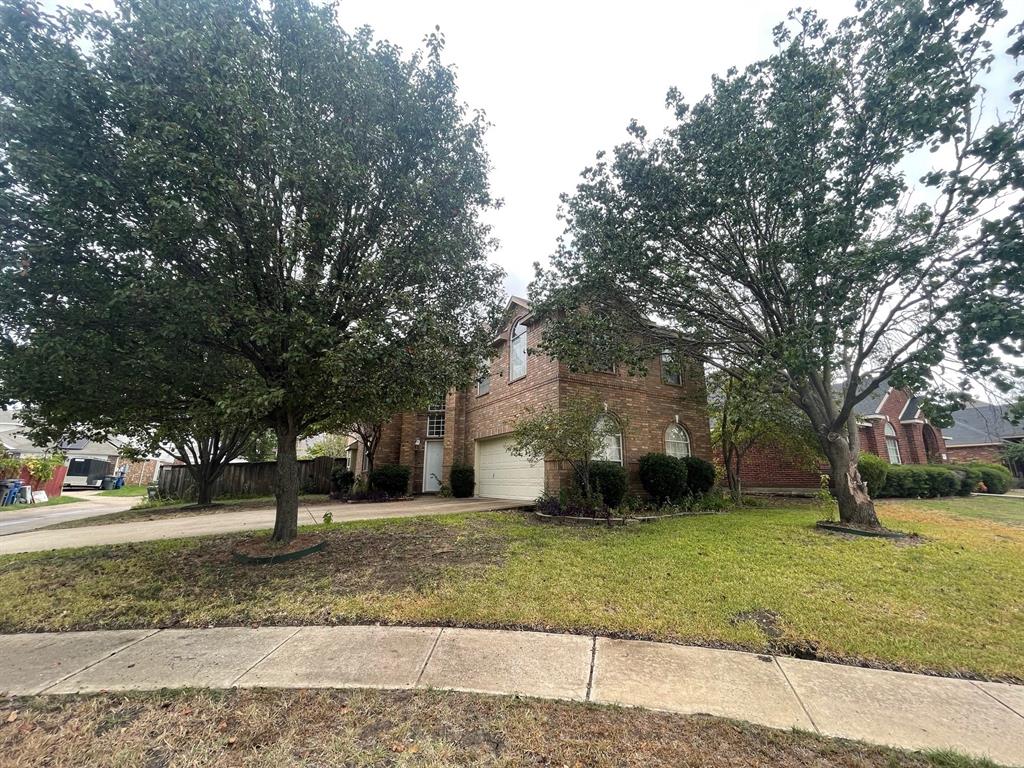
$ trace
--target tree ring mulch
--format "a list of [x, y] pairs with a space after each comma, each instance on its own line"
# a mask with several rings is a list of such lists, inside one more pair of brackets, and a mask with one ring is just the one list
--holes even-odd
[[[661, 520], [683, 517], [688, 517], [718, 514], [713, 511], [692, 511], [677, 513], [640, 516], [631, 516], [624, 518], [620, 516], [613, 516], [610, 521], [612, 526], [620, 526], [655, 522]], [[540, 520], [570, 525], [575, 524], [597, 524], [606, 525], [610, 522], [607, 517], [599, 517], [560, 515], [553, 515], [534, 510], [533, 515]]]
[[236, 561], [247, 564], [271, 564], [296, 560], [324, 549], [327, 541], [315, 534], [304, 534], [283, 545], [272, 542], [269, 538], [263, 538], [251, 539], [242, 543], [232, 550], [232, 556]]
[[816, 527], [829, 532], [857, 536], [891, 539], [908, 539], [917, 538], [916, 534], [907, 533], [883, 528], [873, 528], [822, 520], [816, 522]]

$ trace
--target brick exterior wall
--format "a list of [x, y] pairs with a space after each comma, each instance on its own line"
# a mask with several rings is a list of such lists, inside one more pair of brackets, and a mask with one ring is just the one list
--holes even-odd
[[126, 468], [125, 481], [125, 485], [147, 485], [154, 481], [160, 466], [166, 462], [155, 459], [151, 459], [143, 461], [128, 461], [120, 460], [115, 470], [115, 474], [123, 468]]
[[[566, 402], [571, 398], [590, 395], [606, 404], [609, 414], [624, 421], [623, 458], [632, 486], [639, 489], [638, 460], [645, 452], [665, 452], [665, 430], [673, 423], [681, 424], [689, 433], [692, 455], [710, 460], [711, 456], [703, 367], [693, 360], [685, 367], [682, 387], [662, 383], [660, 358], [651, 362], [647, 376], [630, 377], [623, 369], [612, 373], [573, 374], [560, 362], [534, 351], [541, 342], [542, 324], [528, 322], [528, 359], [526, 376], [509, 381], [509, 330], [529, 312], [514, 305], [507, 323], [495, 340], [490, 365], [490, 387], [487, 393], [478, 395], [477, 386], [447, 394], [443, 463], [443, 477], [447, 480], [454, 461], [474, 465], [476, 441], [508, 434], [527, 410]], [[374, 464], [399, 463], [412, 467], [412, 493], [422, 493], [427, 412], [400, 414], [386, 425]], [[554, 492], [570, 481], [570, 469], [557, 461], [545, 461], [545, 482], [547, 489]]]
[[[876, 414], [867, 414], [858, 432], [861, 452], [870, 452], [889, 462], [885, 438], [885, 426], [888, 422], [895, 431], [902, 464], [924, 464], [955, 460], [946, 445], [940, 430], [933, 427], [921, 416], [917, 415], [901, 421], [900, 417], [912, 395], [909, 391], [890, 389]], [[823, 463], [821, 471], [815, 471], [802, 467], [787, 456], [779, 456], [770, 446], [755, 446], [744, 459], [741, 469], [741, 479], [746, 489], [803, 489], [818, 488], [822, 471], [827, 472], [827, 464]]]
[[965, 463], [973, 461], [979, 461], [1004, 465], [1000, 444], [979, 445], [947, 446], [946, 450], [949, 461], [956, 463]]

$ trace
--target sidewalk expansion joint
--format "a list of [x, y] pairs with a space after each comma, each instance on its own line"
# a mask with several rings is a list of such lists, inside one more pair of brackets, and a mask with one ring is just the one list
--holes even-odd
[[428, 653], [421, 667], [420, 668], [413, 686], [415, 688], [419, 687], [421, 680], [437, 646], [442, 633], [446, 630], [442, 626], [439, 630], [436, 635]]
[[1015, 709], [993, 694], [986, 689], [979, 685], [977, 681], [972, 680], [968, 681], [976, 688], [984, 694], [998, 703], [1011, 712], [1019, 717], [1024, 718], [1024, 712], [1019, 712]]
[[813, 728], [816, 733], [821, 734], [821, 730], [817, 725], [813, 717], [789, 678], [779, 661], [777, 656], [771, 656], [775, 664], [783, 676], [787, 684], [806, 715]]
[[591, 636], [591, 649], [589, 670], [585, 696], [585, 701], [591, 701], [596, 657], [596, 648], [597, 636]]
[[90, 669], [98, 664], [147, 639], [164, 630], [157, 628], [138, 638], [119, 647], [87, 665], [68, 674], [39, 691], [36, 695], [40, 695], [75, 676]]
[[263, 662], [284, 645], [292, 639], [301, 631], [302, 627], [300, 626], [293, 632], [285, 638], [230, 682], [227, 687], [235, 687], [239, 680], [254, 669], [257, 666]]

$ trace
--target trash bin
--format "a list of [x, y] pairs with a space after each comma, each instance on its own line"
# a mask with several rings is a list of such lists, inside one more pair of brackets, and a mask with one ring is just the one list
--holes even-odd
[[114, 490], [116, 487], [117, 477], [114, 475], [106, 475], [101, 482], [101, 490]]

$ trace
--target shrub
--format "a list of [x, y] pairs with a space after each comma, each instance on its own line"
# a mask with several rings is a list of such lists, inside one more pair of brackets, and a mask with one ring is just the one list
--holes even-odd
[[960, 484], [956, 492], [959, 496], [968, 496], [977, 489], [982, 479], [981, 473], [976, 469], [967, 465], [956, 465], [951, 468], [958, 479]]
[[338, 468], [333, 471], [331, 475], [331, 489], [332, 493], [343, 494], [349, 494], [352, 490], [355, 480], [355, 476], [352, 471], [344, 468]]
[[451, 469], [449, 478], [452, 495], [458, 498], [467, 498], [473, 495], [475, 487], [475, 478], [474, 469], [472, 466], [461, 464], [453, 464]]
[[937, 465], [891, 465], [888, 469], [887, 477], [882, 496], [909, 498], [949, 496], [958, 493], [962, 486], [963, 479], [949, 467]]
[[408, 466], [401, 465], [380, 465], [369, 472], [369, 487], [371, 491], [377, 491], [385, 494], [390, 497], [404, 496], [407, 492], [411, 470]]
[[650, 453], [640, 458], [639, 471], [641, 483], [649, 495], [658, 503], [666, 501], [677, 501], [685, 497], [688, 491], [687, 480], [687, 465], [677, 458], [658, 453]]
[[590, 483], [594, 493], [600, 494], [606, 506], [613, 508], [619, 507], [626, 492], [628, 483], [626, 470], [619, 463], [607, 461], [595, 461], [590, 464]]
[[577, 483], [567, 488], [562, 488], [559, 493], [560, 514], [576, 517], [597, 517], [604, 513], [602, 496], [592, 492], [588, 497]]
[[870, 453], [862, 453], [858, 460], [858, 470], [862, 479], [867, 485], [869, 495], [873, 498], [880, 496], [885, 486], [889, 468], [889, 464], [878, 456]]
[[695, 497], [705, 496], [715, 485], [715, 468], [711, 463], [698, 457], [690, 456], [682, 460], [686, 466], [687, 476], [686, 480], [689, 493]]
[[985, 493], [1004, 494], [1011, 488], [1012, 475], [1008, 469], [1002, 465], [982, 462], [970, 462], [967, 466], [978, 472], [981, 476], [981, 481], [985, 486]]
[[545, 490], [536, 500], [536, 511], [540, 513], [555, 516], [562, 514], [562, 510], [559, 496], [550, 492]]

